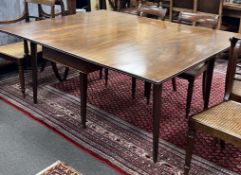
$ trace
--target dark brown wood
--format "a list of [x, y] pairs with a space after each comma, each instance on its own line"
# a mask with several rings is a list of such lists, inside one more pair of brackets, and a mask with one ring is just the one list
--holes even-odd
[[86, 74], [96, 71], [101, 69], [101, 67], [97, 65], [89, 63], [79, 59], [77, 59], [68, 54], [60, 52], [54, 49], [49, 48], [45, 46], [43, 48], [43, 57], [48, 60], [52, 62], [59, 63], [60, 63], [68, 67], [70, 67], [77, 70], [82, 72]]
[[19, 77], [20, 85], [23, 97], [24, 99], [25, 97], [25, 84], [24, 69], [24, 61], [22, 58], [20, 61], [19, 59], [18, 65]]
[[172, 80], [173, 90], [176, 91], [177, 91], [176, 80], [174, 77]]
[[[94, 12], [68, 16], [26, 24], [19, 24], [18, 26], [4, 27], [0, 27], [0, 31], [11, 34], [42, 45], [55, 51], [70, 56], [66, 59], [59, 60], [62, 62], [68, 60], [71, 56], [74, 61], [81, 61], [89, 64], [119, 71], [132, 77], [138, 78], [154, 84], [153, 107], [153, 157], [155, 161], [157, 160], [160, 117], [160, 98], [161, 84], [166, 81], [208, 60], [213, 56], [229, 47], [229, 38], [235, 35], [234, 33], [176, 24], [165, 21], [149, 19], [121, 13], [106, 11], [97, 11]], [[166, 49], [159, 49], [163, 47], [164, 45]], [[101, 23], [96, 23], [96, 21], [101, 21]]]
[[215, 59], [215, 57], [214, 57], [210, 59], [207, 64], [207, 73], [206, 80], [206, 84], [205, 97], [206, 95], [204, 102], [204, 109], [207, 109], [209, 105], [209, 101], [210, 97], [211, 89], [213, 74]]
[[86, 114], [87, 98], [87, 82], [88, 82], [87, 78], [87, 74], [80, 72], [80, 99], [81, 103], [80, 107], [81, 111], [81, 121], [83, 128], [86, 128]]
[[131, 92], [132, 95], [133, 100], [135, 98], [136, 90], [136, 78], [132, 77], [132, 94]]
[[38, 86], [37, 79], [37, 44], [32, 42], [30, 43], [31, 53], [31, 62], [32, 76], [32, 80], [33, 96], [33, 100], [36, 105], [37, 103], [37, 84]]
[[106, 68], [104, 69], [105, 73], [105, 83], [107, 86], [108, 82], [108, 76], [109, 72], [108, 68]]
[[194, 84], [195, 78], [191, 78], [189, 79], [188, 80], [188, 88], [187, 92], [186, 107], [186, 119], [190, 118], [189, 117], [189, 116], [191, 105], [193, 93]]
[[61, 83], [62, 79], [58, 71], [57, 64], [53, 62], [51, 62], [51, 65], [54, 73], [57, 79], [58, 79]]
[[[189, 118], [189, 114], [190, 112], [193, 93], [193, 89], [195, 80], [199, 75], [203, 74], [203, 82], [202, 87], [204, 103], [204, 109], [208, 108], [210, 94], [212, 78], [214, 62], [214, 59], [210, 59], [207, 63], [198, 65], [198, 66], [191, 70], [183, 73], [178, 77], [188, 80], [189, 83], [188, 88], [187, 94], [186, 111], [186, 118]], [[218, 26], [218, 21], [219, 17], [218, 15], [214, 16], [209, 16], [211, 15], [193, 13], [185, 12], [180, 12], [179, 17], [179, 23], [182, 23], [186, 24], [186, 23], [197, 26], [198, 25], [209, 28], [216, 29]]]
[[154, 85], [153, 90], [153, 123], [153, 161], [156, 162], [158, 161], [158, 146], [159, 142], [160, 128], [160, 116], [161, 112], [160, 109], [161, 105], [161, 101], [162, 85]]
[[[106, 11], [96, 11], [96, 12], [84, 14], [67, 16], [50, 20], [38, 21], [27, 25], [19, 24], [18, 27], [1, 27], [0, 30], [7, 33], [20, 36], [23, 38], [34, 41], [55, 48], [89, 62], [111, 68], [128, 74], [135, 77], [140, 78], [153, 83], [158, 84], [191, 68], [206, 60], [229, 47], [228, 39], [238, 34], [223, 31], [213, 30], [202, 28], [196, 28], [189, 26], [174, 24], [167, 21], [155, 20], [128, 15], [121, 13]], [[145, 27], [146, 33], [152, 34], [143, 36], [143, 30]], [[122, 50], [123, 46], [128, 47], [131, 51]], [[99, 25], [95, 22], [99, 20], [103, 21]], [[88, 32], [83, 28], [89, 28]], [[85, 35], [79, 35], [79, 33], [85, 33]], [[163, 45], [167, 48], [161, 49]], [[136, 66], [142, 69], [135, 69]], [[122, 66], [127, 64], [132, 66]], [[186, 59], [187, 54], [190, 58]], [[121, 28], [122, 32], [118, 32]], [[178, 52], [181, 48], [182, 52]], [[128, 58], [136, 58], [134, 59], [126, 59]], [[108, 30], [105, 29], [108, 25]]]
[[190, 126], [188, 130], [187, 137], [186, 153], [185, 163], [184, 170], [184, 175], [188, 175], [189, 174], [191, 161], [194, 147], [195, 135], [196, 135], [194, 127], [193, 129], [191, 123]]

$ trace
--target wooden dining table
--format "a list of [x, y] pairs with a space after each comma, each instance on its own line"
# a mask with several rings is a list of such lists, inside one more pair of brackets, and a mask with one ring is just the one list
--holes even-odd
[[[158, 151], [161, 110], [161, 104], [162, 84], [176, 76], [196, 66], [201, 63], [208, 61], [208, 77], [206, 91], [209, 98], [211, 86], [215, 56], [230, 47], [229, 39], [237, 34], [228, 32], [203, 28], [189, 26], [162, 21], [115, 12], [102, 10], [97, 12], [83, 13], [59, 18], [33, 22], [26, 24], [19, 24], [16, 26], [0, 27], [0, 31], [20, 38], [29, 41], [31, 45], [32, 74], [34, 102], [37, 103], [37, 66], [36, 62], [37, 56], [36, 51], [37, 45], [43, 46], [43, 54], [52, 61], [58, 62], [84, 72], [84, 68], [94, 70], [99, 67], [106, 68], [149, 82], [153, 84], [152, 121], [153, 125], [153, 159], [155, 163], [158, 159]], [[80, 104], [86, 108], [86, 95], [83, 103]], [[86, 109], [80, 114], [86, 116]], [[205, 103], [205, 107], [208, 107], [209, 99]], [[84, 90], [81, 95], [87, 91]]]

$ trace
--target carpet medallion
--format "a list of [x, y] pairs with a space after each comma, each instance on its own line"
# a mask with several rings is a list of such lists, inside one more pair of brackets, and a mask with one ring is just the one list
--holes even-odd
[[[72, 72], [68, 81], [61, 83], [55, 82], [51, 71], [49, 69], [39, 75], [39, 92], [38, 96], [39, 102], [36, 106], [32, 104], [32, 94], [29, 77], [27, 85], [27, 95], [26, 99], [22, 99], [18, 83], [17, 75], [8, 76], [0, 81], [0, 97], [15, 105], [20, 109], [25, 111], [33, 117], [60, 132], [88, 151], [97, 158], [113, 167], [123, 174], [149, 174], [153, 175], [158, 174], [177, 175], [182, 173], [184, 162], [185, 133], [187, 126], [185, 118], [185, 103], [187, 82], [178, 79], [178, 89], [176, 93], [172, 91], [170, 82], [164, 83], [163, 94], [162, 115], [160, 126], [159, 161], [155, 165], [152, 161], [152, 135], [150, 131], [152, 130], [151, 105], [147, 105], [143, 94], [143, 82], [139, 81], [138, 82], [136, 99], [132, 100], [130, 93], [130, 77], [114, 72], [110, 72], [110, 80], [108, 86], [105, 86], [104, 80], [98, 80], [98, 73], [94, 73], [89, 76], [87, 121], [87, 129], [81, 129], [79, 110], [79, 84], [78, 77], [76, 72]], [[197, 140], [195, 155], [193, 161], [191, 174], [230, 174], [241, 173], [241, 150], [230, 145], [222, 152], [215, 144], [215, 139], [199, 133]], [[211, 102], [211, 106], [221, 102], [223, 95], [224, 74], [215, 72]], [[192, 113], [196, 113], [202, 109], [202, 101], [200, 85], [201, 80], [199, 78], [196, 83], [192, 106]]]

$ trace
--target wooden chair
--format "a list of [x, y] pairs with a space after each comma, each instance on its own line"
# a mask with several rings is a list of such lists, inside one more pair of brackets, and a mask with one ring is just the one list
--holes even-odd
[[[178, 76], [180, 78], [185, 79], [189, 82], [188, 86], [186, 104], [186, 118], [188, 118], [190, 112], [192, 99], [193, 93], [194, 83], [197, 77], [199, 77], [202, 73], [203, 75], [203, 84], [202, 82], [203, 98], [204, 102], [205, 102], [206, 96], [205, 88], [206, 86], [206, 78], [207, 64], [203, 63], [190, 70], [185, 72]], [[195, 13], [181, 12], [179, 15], [179, 23], [182, 24], [188, 24], [196, 26], [200, 26], [209, 28], [216, 29], [218, 25], [219, 17], [218, 15], [212, 16], [214, 15], [201, 14]], [[174, 89], [176, 89], [176, 84], [174, 79], [173, 82]], [[204, 109], [205, 108], [207, 107], [205, 103]]]
[[171, 22], [172, 20], [173, 22], [174, 12], [196, 12], [196, 0], [170, 0], [170, 12], [169, 16]]
[[[66, 14], [63, 0], [26, 0], [27, 6], [29, 2], [30, 3], [37, 4], [38, 6], [38, 18], [37, 16], [36, 20], [43, 20], [49, 18], [54, 18], [57, 16], [62, 15], [60, 16], [65, 16]], [[63, 79], [60, 75], [58, 71], [57, 64], [53, 62], [50, 62], [54, 73], [56, 77], [59, 81], [66, 80], [68, 75], [69, 69], [70, 68], [66, 67], [64, 72]], [[42, 7], [42, 5], [46, 5], [51, 7], [50, 14], [45, 12]], [[41, 68], [41, 72], [43, 72], [46, 66], [46, 60], [44, 59], [43, 58]], [[61, 10], [61, 12], [59, 13], [55, 13], [55, 5], [59, 5]], [[27, 10], [28, 12], [28, 9]]]
[[[29, 47], [27, 42], [25, 41], [20, 41], [22, 42], [18, 42], [4, 45], [0, 46], [0, 57], [4, 59], [9, 61], [14, 62], [18, 65], [19, 77], [20, 85], [23, 96], [24, 98], [25, 96], [25, 87], [24, 68], [24, 61], [25, 59], [29, 59]], [[37, 8], [41, 9], [41, 5], [50, 5], [51, 7], [51, 17], [54, 17], [54, 6], [55, 1], [51, 0], [26, 0], [24, 3], [24, 10], [23, 14], [19, 17], [13, 20], [5, 21], [0, 21], [0, 25], [6, 25], [16, 23], [23, 21], [29, 22], [32, 19], [38, 20], [44, 16], [42, 15], [46, 15], [47, 14], [42, 14], [40, 9], [39, 15], [41, 13], [40, 17], [30, 16], [29, 13], [29, 3], [36, 3], [40, 6]], [[42, 48], [38, 47], [38, 55], [41, 55], [41, 49]]]
[[185, 175], [188, 175], [190, 170], [192, 154], [193, 152], [195, 135], [197, 130], [201, 130], [201, 131], [221, 139], [225, 141], [233, 144], [241, 148], [241, 114], [240, 116], [241, 110], [241, 90], [240, 81], [235, 80], [235, 76], [236, 66], [237, 61], [240, 61], [241, 51], [241, 40], [235, 39], [237, 38], [232, 38], [231, 41], [230, 54], [227, 73], [226, 78], [226, 90], [224, 99], [223, 103], [220, 104], [198, 114], [192, 117], [189, 122], [189, 128], [187, 136], [186, 156], [185, 161]]
[[[203, 63], [190, 70], [185, 72], [178, 76], [180, 78], [188, 80], [189, 84], [188, 86], [186, 104], [186, 118], [188, 118], [190, 112], [192, 99], [193, 93], [194, 83], [197, 77], [203, 74], [203, 81], [202, 85], [203, 93], [203, 99], [205, 103], [206, 96], [206, 92], [205, 87], [209, 85], [206, 84], [206, 78], [207, 64]], [[190, 25], [206, 27], [214, 29], [216, 29], [218, 25], [218, 21], [219, 17], [217, 14], [216, 16], [212, 15], [193, 13], [185, 12], [181, 12], [180, 11], [178, 20], [180, 24], [186, 24]], [[147, 103], [149, 103], [150, 98], [151, 84], [149, 83], [145, 83], [145, 92], [144, 94], [147, 98]], [[176, 82], [175, 78], [172, 79], [173, 88], [176, 92]], [[207, 108], [207, 104], [204, 103], [204, 108]]]

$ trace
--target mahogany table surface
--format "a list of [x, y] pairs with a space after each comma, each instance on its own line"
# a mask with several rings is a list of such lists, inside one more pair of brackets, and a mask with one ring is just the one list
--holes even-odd
[[229, 39], [234, 36], [239, 36], [238, 34], [222, 31], [183, 25], [141, 17], [116, 12], [106, 11], [95, 11], [97, 12], [85, 13], [41, 21], [33, 22], [26, 24], [21, 24], [5, 27], [0, 27], [0, 31], [11, 34], [38, 44], [66, 53], [75, 57], [91, 63], [116, 70], [134, 77], [140, 78], [155, 84], [160, 84], [166, 80], [173, 77], [198, 64], [205, 61], [209, 58], [226, 49], [230, 46]]

